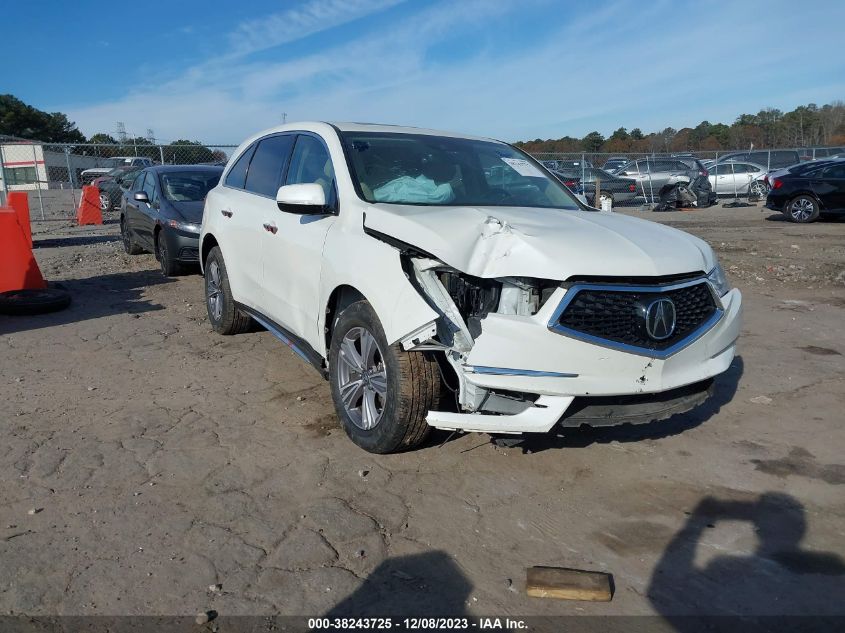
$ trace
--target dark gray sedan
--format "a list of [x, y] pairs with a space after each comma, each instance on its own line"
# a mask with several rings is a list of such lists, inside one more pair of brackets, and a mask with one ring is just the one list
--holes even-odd
[[217, 185], [224, 167], [200, 165], [174, 165], [149, 167], [140, 172], [123, 198], [121, 205], [121, 233], [125, 251], [130, 255], [146, 251], [154, 253], [161, 266], [162, 273], [166, 276], [178, 274], [188, 266], [199, 264], [199, 239], [205, 197], [210, 190]]

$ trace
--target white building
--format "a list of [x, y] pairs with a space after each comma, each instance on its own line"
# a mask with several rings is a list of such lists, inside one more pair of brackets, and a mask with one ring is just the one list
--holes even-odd
[[67, 188], [72, 182], [77, 188], [81, 181], [80, 174], [84, 169], [110, 165], [108, 158], [69, 153], [65, 153], [60, 146], [45, 146], [40, 143], [22, 140], [4, 141], [0, 146], [0, 191], [22, 191], [27, 190]]

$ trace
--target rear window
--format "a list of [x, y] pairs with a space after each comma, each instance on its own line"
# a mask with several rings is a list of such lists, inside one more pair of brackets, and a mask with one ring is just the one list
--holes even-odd
[[225, 181], [225, 185], [241, 189], [244, 188], [247, 171], [252, 155], [255, 149], [255, 143], [242, 153], [228, 173]]
[[245, 186], [245, 190], [258, 194], [274, 198], [281, 184], [281, 176], [290, 154], [295, 137], [294, 135], [282, 135], [265, 138], [259, 142], [249, 166]]

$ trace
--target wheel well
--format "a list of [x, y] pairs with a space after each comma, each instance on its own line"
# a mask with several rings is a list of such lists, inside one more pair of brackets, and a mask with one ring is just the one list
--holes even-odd
[[205, 236], [202, 245], [200, 257], [200, 263], [204, 266], [205, 261], [211, 249], [218, 245], [217, 241], [213, 235], [210, 234]]
[[365, 299], [364, 295], [352, 286], [346, 285], [341, 285], [333, 290], [326, 305], [326, 313], [324, 331], [325, 335], [326, 353], [326, 357], [328, 357], [328, 352], [331, 342], [332, 329], [336, 316], [344, 309], [356, 301]]

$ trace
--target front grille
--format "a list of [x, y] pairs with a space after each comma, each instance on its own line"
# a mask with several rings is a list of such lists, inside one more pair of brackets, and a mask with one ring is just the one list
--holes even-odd
[[[560, 315], [558, 321], [558, 326], [574, 332], [630, 346], [657, 351], [665, 350], [692, 335], [714, 315], [718, 308], [706, 280], [701, 283], [664, 290], [638, 287], [634, 289], [616, 288], [610, 289], [591, 287], [577, 290]], [[652, 302], [660, 298], [670, 298], [675, 307], [676, 323], [672, 336], [662, 340], [656, 340], [648, 335], [645, 325], [645, 310]]]

